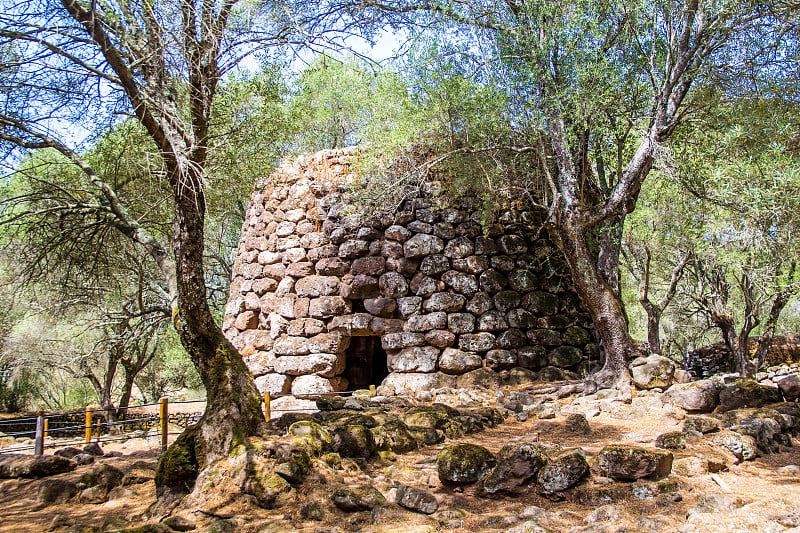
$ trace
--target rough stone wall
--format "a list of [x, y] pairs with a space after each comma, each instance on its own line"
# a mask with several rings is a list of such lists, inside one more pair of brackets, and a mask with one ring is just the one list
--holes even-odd
[[429, 182], [395, 212], [364, 219], [348, 206], [348, 191], [355, 177], [351, 168], [355, 155], [351, 150], [327, 150], [285, 164], [256, 185], [243, 227], [222, 330], [241, 352], [261, 392], [308, 394], [345, 390], [377, 375], [399, 390], [418, 390], [457, 385], [456, 377], [484, 366], [496, 370], [520, 367], [535, 369], [551, 366], [583, 373], [599, 362], [600, 354], [588, 315], [581, 310], [578, 296], [572, 291], [557, 250], [546, 239], [536, 238], [531, 229], [537, 217], [536, 212], [508, 208], [493, 225], [480, 226], [474, 199], [451, 200], [441, 193], [441, 183]]
[[[684, 367], [691, 375], [693, 379], [704, 379], [722, 373], [733, 372], [735, 367], [732, 354], [725, 344], [721, 342], [711, 345], [701, 347], [689, 352], [686, 356], [684, 362]], [[765, 357], [765, 367], [779, 367], [785, 364], [791, 364], [800, 361], [800, 335], [793, 334], [784, 336], [775, 336], [772, 341]], [[748, 348], [752, 356], [755, 352], [759, 338], [751, 338], [748, 342]]]

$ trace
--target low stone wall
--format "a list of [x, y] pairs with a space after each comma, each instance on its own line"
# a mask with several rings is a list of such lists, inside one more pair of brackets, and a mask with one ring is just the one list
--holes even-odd
[[[720, 373], [733, 372], [735, 367], [731, 352], [724, 343], [717, 343], [712, 345], [701, 347], [689, 352], [684, 361], [684, 367], [691, 374], [693, 379], [705, 379]], [[765, 369], [774, 377], [780, 368], [786, 366], [781, 375], [789, 375], [791, 368], [797, 368], [796, 363], [800, 362], [800, 335], [794, 334], [782, 336], [775, 336], [765, 357]], [[758, 338], [751, 338], [748, 343], [749, 350], [752, 355], [757, 348]]]
[[548, 240], [537, 237], [535, 232], [542, 215], [516, 204], [503, 211], [494, 224], [481, 225], [475, 198], [447, 198], [438, 182], [426, 183], [394, 212], [365, 217], [358, 214], [348, 193], [354, 185], [354, 151], [323, 151], [280, 166], [272, 176], [256, 184], [244, 223], [222, 330], [242, 354], [262, 392], [308, 394], [345, 390], [388, 375], [382, 383], [417, 390], [454, 385], [454, 376], [485, 366], [498, 370], [520, 366], [531, 369], [553, 366], [584, 372], [601, 359], [592, 324], [572, 288], [560, 254]]

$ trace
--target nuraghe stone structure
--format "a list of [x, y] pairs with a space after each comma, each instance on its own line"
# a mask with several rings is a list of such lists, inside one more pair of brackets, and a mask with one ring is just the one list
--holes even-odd
[[467, 385], [470, 375], [520, 367], [543, 371], [545, 376], [559, 374], [550, 366], [582, 373], [600, 362], [600, 352], [588, 315], [582, 311], [557, 251], [548, 240], [534, 238], [537, 213], [509, 204], [493, 224], [480, 226], [475, 198], [452, 199], [441, 193], [441, 184], [431, 180], [393, 212], [364, 218], [348, 205], [348, 189], [353, 182], [354, 150], [327, 150], [281, 165], [272, 175], [256, 184], [243, 226], [223, 326], [225, 334], [241, 352], [261, 392], [307, 394], [349, 390], [375, 384], [392, 385], [398, 393]]

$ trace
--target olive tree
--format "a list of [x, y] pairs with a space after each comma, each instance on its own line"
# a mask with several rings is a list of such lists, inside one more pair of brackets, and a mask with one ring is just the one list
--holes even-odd
[[[215, 97], [223, 77], [249, 55], [316, 42], [329, 47], [341, 28], [328, 35], [324, 27], [302, 28], [280, 3], [182, 0], [138, 3], [125, 1], [95, 2], [72, 0], [38, 2], [6, 0], [0, 16], [0, 51], [5, 59], [1, 77], [3, 106], [0, 115], [0, 139], [11, 151], [51, 148], [64, 156], [85, 175], [85, 188], [92, 191], [89, 199], [77, 199], [71, 207], [110, 221], [116, 230], [148, 252], [164, 279], [175, 327], [206, 388], [207, 408], [199, 423], [182, 434], [166, 454], [156, 479], [159, 495], [190, 492], [199, 469], [244, 446], [263, 421], [259, 393], [239, 354], [221, 333], [208, 304], [204, 267], [205, 225], [207, 206], [206, 185]], [[138, 121], [153, 147], [173, 204], [170, 251], [133, 215], [109, 178], [83, 158], [75, 142], [113, 124], [121, 115]]]
[[694, 0], [624, 1], [611, 3], [522, 0], [446, 2], [405, 0], [361, 0], [358, 4], [377, 13], [389, 13], [401, 20], [439, 24], [449, 40], [464, 41], [461, 51], [476, 72], [483, 71], [484, 82], [505, 92], [507, 100], [507, 130], [515, 135], [493, 139], [479, 136], [476, 144], [468, 138], [453, 153], [472, 154], [491, 152], [508, 155], [531, 154], [526, 183], [548, 215], [545, 226], [567, 261], [575, 287], [591, 315], [605, 350], [605, 366], [587, 380], [584, 389], [620, 385], [627, 381], [626, 362], [634, 351], [619, 290], [619, 247], [626, 217], [632, 212], [652, 170], [661, 166], [676, 135], [707, 103], [708, 87], [747, 75], [749, 80], [770, 79], [782, 76], [782, 67], [791, 62], [797, 39], [781, 39], [784, 30], [796, 33], [796, 26], [784, 26], [782, 17], [792, 11], [780, 4]]

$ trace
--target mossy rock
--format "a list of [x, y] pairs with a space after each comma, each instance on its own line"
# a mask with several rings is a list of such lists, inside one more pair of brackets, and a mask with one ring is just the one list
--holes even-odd
[[298, 413], [290, 412], [282, 415], [276, 419], [271, 420], [270, 423], [273, 427], [285, 430], [295, 423], [302, 420], [313, 420], [313, 415], [306, 413]]
[[341, 468], [342, 462], [342, 457], [338, 453], [333, 452], [329, 453], [323, 454], [320, 458], [325, 464], [332, 468], [336, 469]]
[[375, 442], [377, 450], [388, 450], [397, 453], [404, 453], [416, 449], [419, 445], [418, 441], [403, 422], [398, 420], [394, 421], [389, 421], [377, 427], [371, 429]]
[[442, 410], [436, 409], [429, 407], [417, 407], [410, 410], [403, 415], [403, 422], [408, 426], [422, 427], [427, 428], [444, 430], [449, 424], [450, 420], [450, 416]]
[[104, 527], [102, 531], [113, 531], [116, 533], [173, 533], [173, 529], [162, 523], [158, 523], [154, 524], [148, 524], [132, 528], [118, 529], [108, 528]]
[[480, 407], [468, 407], [460, 409], [460, 412], [464, 415], [478, 417], [485, 426], [489, 427], [493, 427], [500, 424], [506, 419], [500, 410], [492, 407], [478, 406]]
[[484, 489], [491, 494], [514, 490], [535, 478], [548, 459], [548, 454], [543, 447], [531, 444], [521, 444], [504, 448], [501, 453], [499, 462], [492, 472], [483, 480]]
[[704, 434], [720, 430], [720, 422], [718, 419], [707, 416], [692, 416], [685, 419], [682, 430], [685, 433], [691, 431], [695, 431]]
[[357, 414], [345, 418], [340, 421], [340, 425], [358, 425], [363, 426], [369, 428], [373, 428], [378, 426], [378, 421], [373, 417], [369, 415], [363, 414]]
[[423, 445], [427, 446], [441, 443], [445, 438], [444, 432], [442, 430], [426, 427], [408, 426], [409, 431], [416, 440]]
[[686, 449], [686, 439], [683, 433], [679, 432], [670, 432], [659, 435], [656, 439], [655, 444], [657, 448], [672, 450]]
[[197, 532], [200, 533], [234, 533], [240, 529], [239, 523], [232, 519], [220, 519], [204, 527]]
[[589, 473], [589, 466], [587, 461], [583, 454], [580, 450], [572, 450], [563, 452], [548, 460], [547, 462], [539, 473], [538, 481], [543, 490], [548, 493], [562, 492], [574, 486]]
[[442, 483], [461, 484], [472, 483], [478, 481], [486, 475], [490, 470], [496, 466], [497, 462], [493, 454], [484, 447], [470, 444], [454, 444], [446, 447], [440, 451], [437, 457], [437, 472]]
[[368, 458], [374, 453], [376, 446], [372, 432], [367, 427], [359, 425], [344, 425], [336, 428], [333, 433], [332, 440], [332, 444], [333, 450], [343, 457], [359, 457]]
[[288, 501], [287, 496], [291, 492], [292, 488], [289, 482], [281, 475], [275, 472], [264, 472], [259, 475], [253, 476], [249, 479], [245, 492], [255, 497], [260, 505], [266, 508], [277, 508], [282, 506]]
[[166, 451], [159, 462], [154, 479], [156, 487], [156, 493], [158, 497], [168, 494], [179, 495], [189, 494], [199, 473], [200, 468], [205, 462], [205, 455], [203, 439], [200, 435], [198, 425], [188, 427]]
[[345, 405], [346, 400], [347, 399], [339, 396], [333, 396], [329, 397], [323, 397], [316, 399], [316, 404], [318, 408], [322, 411], [334, 411], [343, 409]]
[[124, 476], [123, 470], [107, 464], [100, 464], [93, 467], [87, 472], [83, 473], [79, 478], [79, 482], [91, 486], [101, 486], [109, 489], [120, 485]]
[[331, 449], [332, 443], [332, 438], [329, 432], [325, 428], [313, 421], [309, 420], [304, 420], [293, 423], [288, 429], [288, 434], [300, 437], [305, 437], [311, 440], [315, 449], [323, 450], [327, 450]]
[[299, 512], [300, 514], [300, 518], [304, 520], [317, 521], [322, 521], [325, 517], [325, 507], [322, 503], [315, 501], [311, 501], [302, 505]]
[[783, 400], [780, 390], [776, 387], [770, 387], [763, 385], [752, 379], [744, 378], [740, 378], [720, 391], [719, 397], [720, 401], [715, 411], [720, 413], [744, 407], [761, 407], [770, 404], [780, 402]]
[[609, 445], [602, 449], [597, 458], [598, 467], [603, 474], [613, 479], [629, 481], [647, 477], [660, 478], [670, 474], [673, 458], [672, 453], [627, 445]]
[[385, 497], [376, 489], [367, 485], [354, 488], [342, 487], [334, 491], [332, 498], [333, 503], [340, 509], [346, 512], [356, 512], [370, 510], [378, 506], [384, 506], [388, 503]]

